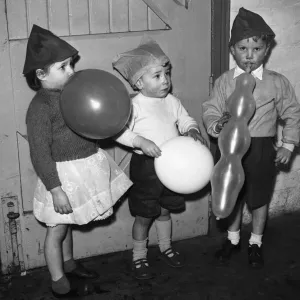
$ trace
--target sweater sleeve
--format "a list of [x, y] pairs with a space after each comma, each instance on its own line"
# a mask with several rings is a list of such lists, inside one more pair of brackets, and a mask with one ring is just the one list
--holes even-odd
[[56, 187], [61, 185], [61, 184], [56, 167], [56, 162], [52, 159], [51, 152], [52, 133], [50, 116], [49, 112], [49, 108], [47, 104], [41, 102], [36, 101], [31, 103], [27, 112], [26, 120], [27, 126], [27, 131], [31, 160], [34, 168], [38, 176], [41, 180], [45, 186], [48, 191]]
[[280, 82], [279, 88], [279, 92], [280, 96], [278, 98], [276, 102], [276, 108], [278, 112], [279, 118], [284, 121], [283, 131], [282, 133], [283, 137], [282, 142], [297, 145], [299, 144], [300, 126], [300, 106], [298, 102], [293, 88], [288, 79], [281, 75], [279, 82]]
[[222, 92], [222, 86], [224, 85], [225, 77], [226, 76], [220, 76], [215, 82], [213, 90], [211, 95], [209, 99], [203, 103], [203, 120], [208, 134], [214, 137], [218, 137], [218, 135], [214, 130], [215, 127], [218, 121], [221, 117], [222, 115], [225, 111], [225, 105], [226, 97], [225, 92]]
[[132, 107], [132, 112], [130, 118], [125, 127], [121, 132], [120, 134], [119, 134], [114, 138], [117, 142], [121, 144], [129, 147], [134, 148], [134, 144], [133, 142], [134, 140], [138, 135], [132, 131], [134, 127], [137, 114], [137, 107], [134, 103]]
[[177, 124], [180, 134], [183, 134], [187, 132], [191, 129], [193, 128], [198, 130], [199, 132], [199, 128], [198, 124], [195, 119], [192, 118], [184, 107], [179, 99], [170, 94], [169, 95], [170, 99], [172, 103], [173, 109], [173, 111], [177, 120]]

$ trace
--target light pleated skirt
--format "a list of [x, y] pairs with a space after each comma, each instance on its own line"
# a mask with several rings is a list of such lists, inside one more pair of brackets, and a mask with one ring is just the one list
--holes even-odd
[[76, 224], [80, 225], [89, 223], [91, 221], [95, 221], [108, 218], [113, 212], [113, 206], [130, 187], [132, 183], [123, 171], [117, 165], [113, 159], [103, 150], [99, 149], [97, 153], [86, 158], [71, 161], [57, 162], [56, 165], [60, 180], [62, 184], [62, 188], [68, 197], [74, 213], [67, 214], [60, 214], [55, 212], [51, 193], [48, 191], [40, 179], [39, 179], [35, 190], [33, 204], [33, 211], [36, 218], [40, 221], [47, 224], [47, 226], [54, 226], [58, 224]]

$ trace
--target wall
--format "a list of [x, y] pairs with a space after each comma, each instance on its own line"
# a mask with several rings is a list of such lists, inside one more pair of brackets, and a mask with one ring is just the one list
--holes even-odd
[[[298, 98], [300, 101], [300, 34], [300, 0], [231, 0], [231, 16], [230, 14], [231, 25], [240, 7], [253, 11], [261, 15], [276, 34], [276, 45], [267, 64], [267, 68], [272, 69], [285, 75], [290, 81], [294, 87]], [[300, 191], [300, 160], [299, 149], [296, 149], [294, 159], [289, 169], [279, 171], [272, 201], [270, 207], [270, 216], [275, 216], [286, 212], [290, 212], [300, 210], [300, 203], [299, 199]], [[231, 56], [230, 67], [234, 67], [235, 64]], [[244, 220], [249, 221], [247, 212]], [[280, 127], [279, 129], [279, 137], [280, 135]]]

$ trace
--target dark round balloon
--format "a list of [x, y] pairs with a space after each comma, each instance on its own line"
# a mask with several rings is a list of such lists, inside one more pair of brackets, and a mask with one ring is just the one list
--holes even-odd
[[60, 103], [62, 114], [65, 121], [68, 126], [77, 133], [88, 138], [95, 139], [104, 139], [118, 134], [124, 127], [128, 121], [131, 111], [131, 102], [129, 94], [125, 86], [120, 79], [108, 72], [96, 69], [86, 69], [75, 73], [71, 78], [62, 91]]

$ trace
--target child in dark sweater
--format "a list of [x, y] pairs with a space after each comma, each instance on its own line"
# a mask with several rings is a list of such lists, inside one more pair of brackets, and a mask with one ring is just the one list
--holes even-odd
[[111, 215], [113, 206], [132, 184], [128, 178], [107, 153], [97, 147], [96, 141], [87, 139], [73, 132], [65, 123], [60, 110], [59, 102], [62, 89], [74, 73], [73, 62], [78, 53], [72, 46], [49, 31], [34, 25], [28, 41], [26, 57], [23, 73], [30, 87], [37, 92], [30, 104], [26, 115], [27, 131], [31, 158], [33, 166], [38, 176], [38, 182], [35, 190], [33, 202], [33, 210], [36, 218], [47, 225], [47, 232], [45, 240], [45, 256], [52, 280], [52, 292], [58, 298], [78, 295], [77, 291], [70, 288], [70, 283], [65, 274], [83, 278], [94, 278], [98, 274], [87, 270], [73, 259], [72, 246], [72, 232], [70, 224], [86, 224], [92, 221], [104, 219]]

